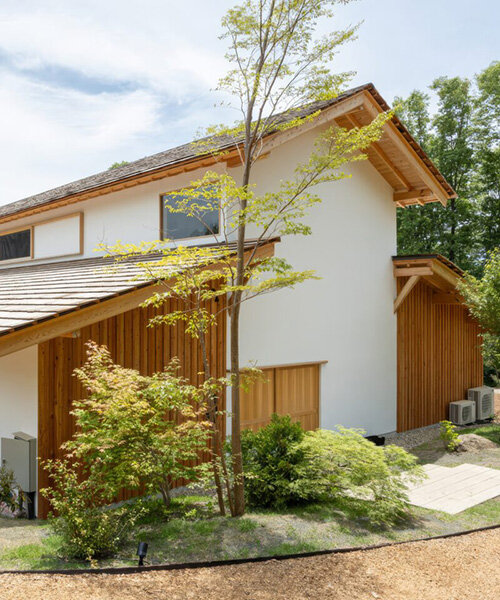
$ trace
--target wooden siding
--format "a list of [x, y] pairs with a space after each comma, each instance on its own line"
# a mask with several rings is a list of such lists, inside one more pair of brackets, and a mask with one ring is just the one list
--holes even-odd
[[[413, 289], [398, 309], [397, 335], [398, 339], [398, 396], [397, 427], [399, 432], [433, 424], [448, 417], [448, 402], [464, 399], [468, 388], [483, 384], [483, 369], [478, 324], [469, 316], [466, 308], [459, 304], [440, 304], [433, 302], [434, 289], [421, 280]], [[400, 277], [397, 281], [398, 294], [404, 285], [406, 278]]]
[[273, 413], [284, 415], [289, 414], [294, 421], [299, 421], [306, 430], [316, 429], [319, 425], [319, 372], [320, 364], [293, 365], [283, 367], [263, 368], [265, 379], [254, 384], [249, 391], [242, 393], [242, 428], [256, 430], [268, 423]]
[[[72, 436], [75, 426], [74, 419], [70, 414], [72, 401], [83, 396], [83, 388], [73, 374], [74, 369], [85, 362], [85, 342], [92, 340], [109, 348], [113, 358], [118, 364], [139, 370], [142, 374], [151, 374], [164, 368], [173, 356], [177, 356], [181, 364], [180, 373], [194, 382], [201, 382], [202, 361], [198, 343], [185, 333], [183, 323], [172, 327], [163, 326], [147, 327], [150, 318], [158, 313], [152, 307], [134, 309], [83, 328], [79, 338], [57, 337], [39, 345], [38, 375], [39, 399], [38, 422], [38, 453], [41, 460], [61, 457], [60, 445]], [[226, 331], [225, 312], [218, 316], [218, 326], [212, 328], [208, 337], [208, 348], [218, 377], [225, 376]], [[38, 489], [49, 486], [46, 472], [39, 467]], [[48, 506], [45, 500], [40, 497], [38, 515], [42, 518], [46, 518]], [[169, 301], [161, 310], [165, 312], [172, 310], [174, 301]], [[135, 493], [125, 490], [119, 499], [131, 498]], [[214, 312], [218, 305], [214, 302], [211, 308]]]

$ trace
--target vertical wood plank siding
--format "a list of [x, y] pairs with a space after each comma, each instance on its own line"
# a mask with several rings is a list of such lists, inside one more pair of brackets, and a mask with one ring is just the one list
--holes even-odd
[[[83, 328], [79, 338], [55, 338], [39, 345], [38, 378], [39, 399], [38, 414], [38, 453], [41, 461], [62, 456], [60, 445], [73, 435], [75, 428], [74, 420], [70, 413], [73, 400], [83, 397], [84, 392], [73, 371], [85, 362], [86, 352], [85, 343], [90, 340], [108, 347], [115, 362], [125, 367], [137, 369], [143, 374], [150, 374], [162, 370], [175, 355], [181, 360], [180, 373], [194, 383], [201, 383], [202, 359], [198, 342], [185, 333], [184, 324], [179, 324], [174, 327], [162, 326], [147, 327], [150, 318], [159, 313], [153, 308], [138, 308]], [[226, 325], [225, 312], [218, 314], [217, 327], [212, 327], [208, 335], [208, 349], [216, 371], [213, 376], [222, 377], [226, 375], [225, 355], [226, 351]], [[38, 468], [38, 489], [46, 488], [49, 484], [45, 470]], [[38, 517], [46, 518], [48, 507], [44, 498], [39, 498]], [[173, 300], [159, 310], [165, 314], [173, 309]], [[135, 492], [124, 490], [119, 499], [131, 498]], [[210, 309], [215, 313], [220, 305], [213, 300]]]
[[[479, 326], [468, 314], [467, 309], [463, 305], [447, 304], [433, 304], [432, 299], [434, 292], [432, 288], [421, 281], [414, 288], [399, 308], [397, 320], [398, 354], [398, 394], [397, 427], [399, 432], [433, 424], [448, 417], [448, 402], [465, 399], [467, 388], [482, 385], [483, 377], [483, 367], [480, 349]], [[397, 285], [398, 294], [404, 285], [406, 278], [398, 278]]]
[[293, 365], [281, 367], [263, 368], [264, 380], [255, 382], [247, 392], [242, 391], [241, 406], [241, 413], [242, 429], [251, 429], [255, 431], [269, 423], [273, 413], [291, 416], [292, 420], [300, 422], [304, 429], [313, 430], [319, 427], [319, 364], [308, 364], [306, 365]]

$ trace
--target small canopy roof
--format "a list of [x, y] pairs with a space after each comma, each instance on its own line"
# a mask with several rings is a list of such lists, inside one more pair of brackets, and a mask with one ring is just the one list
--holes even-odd
[[431, 254], [427, 255], [416, 255], [392, 256], [395, 278], [403, 277], [407, 278], [394, 303], [394, 312], [396, 312], [415, 285], [421, 280], [434, 289], [443, 303], [449, 303], [460, 304], [461, 302], [456, 290], [458, 281], [463, 277], [464, 273], [458, 266], [440, 254]]

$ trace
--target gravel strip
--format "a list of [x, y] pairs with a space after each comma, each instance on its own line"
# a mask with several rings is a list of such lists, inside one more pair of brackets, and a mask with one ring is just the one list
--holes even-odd
[[128, 600], [140, 598], [160, 600], [231, 600], [235, 599], [264, 600], [300, 600], [320, 598], [330, 600], [446, 600], [495, 600], [500, 588], [500, 531], [492, 530], [444, 540], [436, 540], [354, 553], [221, 567], [164, 572], [153, 572], [130, 575], [0, 575], [0, 600], [16, 600], [24, 596], [34, 600], [83, 600]]
[[393, 444], [402, 447], [406, 449], [410, 449], [432, 440], [439, 436], [439, 424], [429, 426], [400, 433], [395, 432], [385, 435], [386, 440], [386, 444]]

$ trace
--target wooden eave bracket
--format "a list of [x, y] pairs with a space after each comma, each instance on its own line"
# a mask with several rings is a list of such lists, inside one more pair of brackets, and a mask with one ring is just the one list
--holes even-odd
[[[394, 312], [396, 312], [415, 285], [421, 279], [437, 291], [433, 299], [433, 303], [445, 303], [449, 304], [456, 303], [460, 303], [455, 290], [457, 284], [458, 276], [446, 266], [434, 259], [427, 260], [417, 259], [411, 259], [407, 261], [396, 262], [394, 265], [394, 277], [409, 277], [408, 281], [404, 285], [394, 303]], [[455, 298], [456, 302], [451, 299]]]
[[412, 275], [408, 279], [396, 298], [394, 302], [394, 313], [396, 313], [403, 302], [409, 294], [413, 288], [419, 281], [421, 279], [421, 275]]

